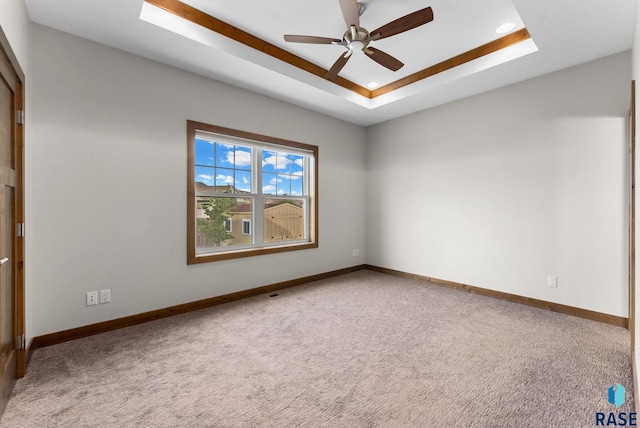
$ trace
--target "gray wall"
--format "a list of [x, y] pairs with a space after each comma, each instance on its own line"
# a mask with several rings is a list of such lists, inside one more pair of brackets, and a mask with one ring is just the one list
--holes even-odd
[[26, 7], [23, 0], [3, 0], [0, 10], [0, 26], [7, 37], [23, 71], [27, 73], [29, 67], [30, 53], [30, 44], [31, 40], [30, 36], [31, 24]]
[[[624, 317], [628, 315], [626, 236], [627, 214], [627, 123], [630, 95], [630, 53], [626, 52], [606, 58], [370, 127], [367, 131], [367, 263], [375, 265], [578, 307]], [[558, 276], [558, 288], [546, 287], [547, 275]]]
[[[28, 165], [33, 183], [33, 198], [31, 232], [35, 236], [29, 271], [33, 282], [33, 336], [39, 335], [250, 288], [361, 264], [365, 261], [364, 196], [365, 132], [363, 128], [157, 63], [45, 27], [34, 25], [33, 79], [32, 138], [33, 154]], [[319, 249], [301, 251], [192, 266], [186, 266], [186, 123], [189, 119], [319, 146]], [[112, 303], [85, 307], [85, 292], [111, 288]], [[352, 257], [352, 249], [360, 249], [361, 257]]]

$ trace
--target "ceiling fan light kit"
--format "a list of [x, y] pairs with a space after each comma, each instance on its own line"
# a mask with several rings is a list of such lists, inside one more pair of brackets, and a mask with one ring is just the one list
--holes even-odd
[[328, 71], [325, 77], [331, 80], [337, 76], [354, 52], [361, 52], [379, 64], [393, 71], [400, 69], [404, 64], [392, 56], [380, 50], [369, 46], [370, 42], [399, 34], [430, 22], [433, 20], [433, 12], [430, 6], [409, 14], [388, 23], [370, 32], [364, 28], [360, 26], [359, 17], [365, 9], [364, 5], [354, 0], [339, 0], [342, 13], [347, 29], [341, 39], [333, 39], [325, 37], [298, 35], [285, 35], [284, 40], [288, 42], [318, 44], [330, 44], [344, 46], [348, 51], [340, 56]]

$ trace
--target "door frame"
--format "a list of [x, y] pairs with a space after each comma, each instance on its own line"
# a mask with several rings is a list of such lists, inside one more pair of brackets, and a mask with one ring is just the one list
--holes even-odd
[[636, 342], [635, 339], [636, 322], [635, 291], [635, 162], [636, 144], [635, 140], [636, 126], [636, 89], [635, 80], [631, 81], [631, 102], [629, 120], [629, 158], [628, 162], [629, 174], [629, 204], [628, 213], [629, 217], [628, 226], [628, 265], [629, 309], [629, 327], [631, 339], [631, 352], [635, 353]]
[[[15, 206], [16, 235], [17, 235], [17, 224], [24, 224], [24, 155], [25, 127], [24, 123], [25, 101], [25, 75], [18, 61], [2, 28], [0, 26], [0, 57], [6, 59], [14, 76], [18, 82], [15, 94], [14, 124], [15, 128], [15, 165], [16, 173]], [[17, 335], [25, 339], [25, 319], [24, 260], [24, 232], [21, 236], [15, 236], [14, 246], [15, 254], [15, 261], [13, 266], [15, 274], [15, 322]], [[24, 377], [26, 370], [27, 344], [23, 342], [25, 346], [19, 346], [16, 342], [17, 354], [17, 369], [16, 378]], [[17, 121], [17, 111], [23, 111], [23, 120]]]

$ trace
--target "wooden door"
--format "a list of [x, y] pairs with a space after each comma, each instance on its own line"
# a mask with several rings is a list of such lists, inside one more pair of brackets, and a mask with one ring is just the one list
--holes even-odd
[[9, 398], [16, 378], [24, 374], [24, 346], [18, 336], [24, 337], [22, 273], [23, 262], [22, 251], [22, 243], [17, 236], [17, 219], [22, 216], [22, 175], [22, 126], [18, 125], [18, 111], [22, 109], [22, 76], [4, 35], [0, 30], [0, 415], [4, 409]]

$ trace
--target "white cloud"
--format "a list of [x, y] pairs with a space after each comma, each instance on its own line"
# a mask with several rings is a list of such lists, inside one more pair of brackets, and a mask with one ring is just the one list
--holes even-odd
[[276, 188], [274, 185], [266, 185], [264, 186], [263, 187], [263, 193], [271, 193], [275, 192]]
[[276, 154], [271, 156], [270, 156], [263, 159], [263, 166], [267, 165], [271, 165], [279, 169], [285, 169], [293, 162], [285, 156], [287, 155], [280, 154]]
[[276, 178], [278, 177], [274, 177], [270, 180], [270, 184], [276, 185], [275, 184], [283, 181], [281, 180], [283, 179]]
[[223, 182], [226, 184], [234, 185], [234, 180], [233, 176], [229, 176], [221, 174], [220, 173], [217, 177], [216, 175], [216, 183]]
[[304, 158], [299, 158], [294, 161], [295, 164], [301, 167], [303, 167], [304, 160], [302, 159]]
[[198, 177], [203, 179], [206, 180], [212, 180], [214, 177], [210, 175], [205, 174], [201, 174], [199, 175], [198, 176]]
[[249, 184], [250, 182], [250, 180], [245, 176], [242, 177], [243, 184]]
[[[235, 151], [235, 165], [240, 166], [247, 166], [251, 165], [251, 155], [249, 152], [239, 151]], [[230, 151], [227, 154], [227, 162], [234, 164], [234, 153]]]

